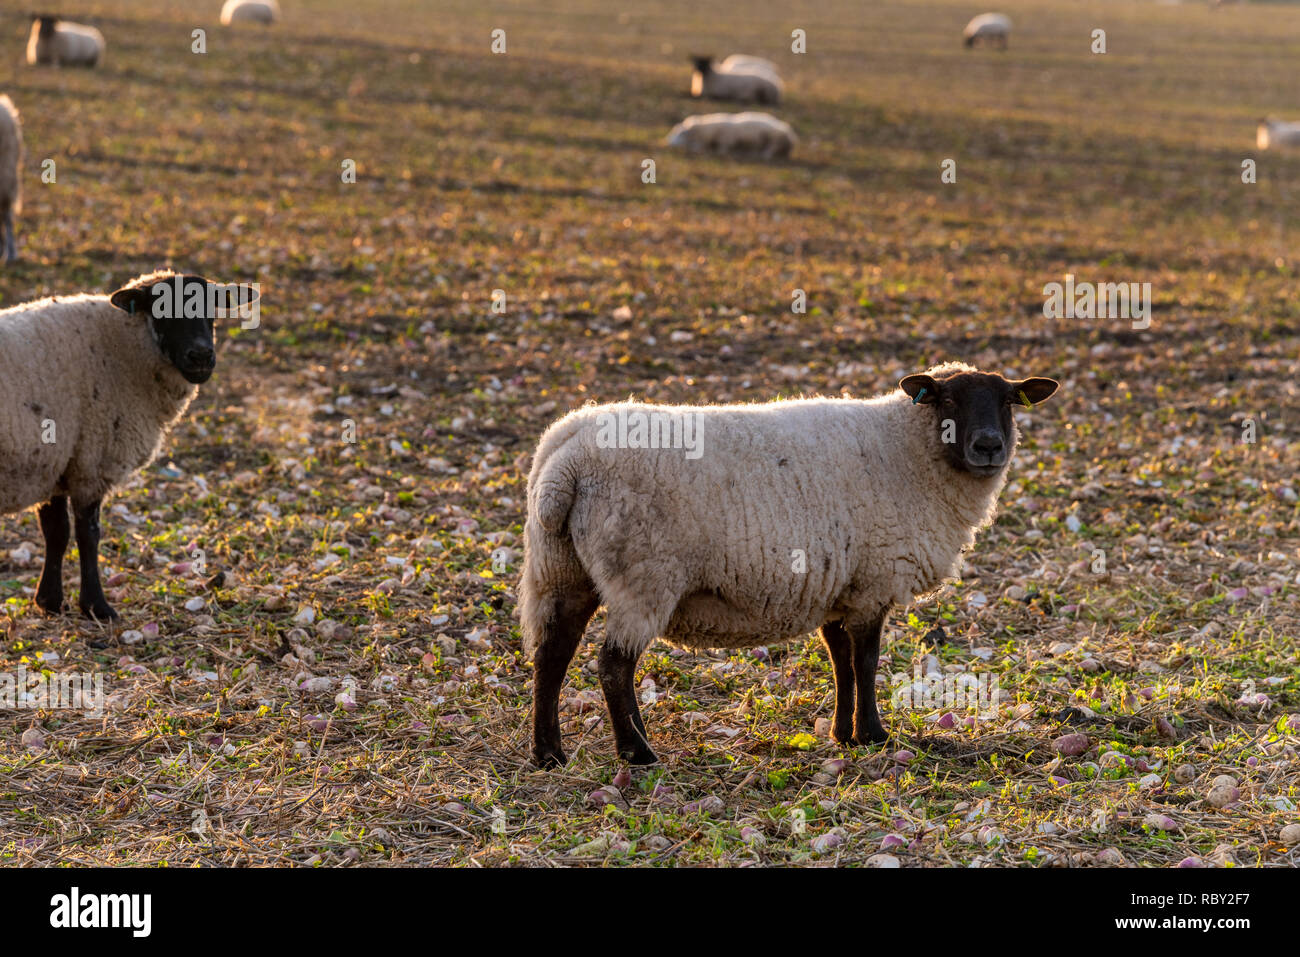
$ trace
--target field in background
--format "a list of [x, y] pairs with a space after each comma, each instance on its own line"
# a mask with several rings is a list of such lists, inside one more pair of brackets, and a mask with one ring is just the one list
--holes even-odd
[[[1299, 119], [1300, 8], [1035, 1], [998, 4], [1017, 24], [1008, 53], [962, 50], [959, 31], [979, 6], [957, 2], [737, 4], [724, 0], [536, 3], [287, 1], [279, 28], [222, 30], [210, 4], [85, 0], [75, 12], [105, 32], [109, 56], [95, 73], [21, 67], [26, 20], [0, 17], [0, 84], [23, 112], [28, 151], [18, 265], [0, 271], [0, 307], [49, 294], [108, 289], [160, 265], [263, 286], [262, 329], [221, 331], [218, 370], [156, 464], [110, 504], [103, 551], [121, 628], [33, 616], [41, 548], [34, 515], [0, 517], [0, 671], [100, 672], [110, 704], [102, 719], [66, 712], [0, 711], [0, 862], [142, 864], [860, 863], [887, 849], [905, 865], [1292, 864], [1279, 830], [1300, 819], [1296, 373], [1300, 157], [1254, 150], [1257, 118]], [[928, 364], [950, 358], [1064, 383], [1056, 399], [1019, 417], [1025, 436], [996, 526], [984, 533], [960, 582], [889, 621], [882, 674], [933, 670], [995, 678], [1011, 703], [991, 719], [939, 729], [940, 708], [884, 711], [901, 740], [883, 748], [839, 749], [816, 722], [830, 717], [830, 664], [814, 638], [760, 654], [686, 655], [657, 644], [643, 661], [646, 724], [663, 763], [592, 799], [620, 771], [586, 643], [563, 695], [570, 766], [542, 774], [527, 764], [531, 669], [521, 658], [514, 607], [528, 453], [549, 420], [588, 398], [718, 402], [810, 393], [871, 395]], [[701, 109], [686, 98], [689, 52], [770, 56], [788, 83], [780, 114], [802, 138], [791, 162], [766, 165], [670, 154], [661, 141], [673, 122]], [[1093, 282], [1152, 282], [1153, 324], [1043, 318], [1043, 286], [1069, 273]], [[1218, 775], [1235, 777], [1240, 797], [1221, 809], [1206, 799]], [[1060, 757], [1052, 742], [1072, 731], [1089, 736], [1089, 753]], [[207, 27], [207, 54], [189, 53], [194, 27]], [[793, 28], [807, 30], [808, 54], [788, 52]], [[492, 29], [506, 30], [507, 55], [488, 53]], [[808, 291], [808, 314], [790, 313], [793, 289]], [[1089, 52], [1094, 28], [1107, 30], [1107, 54]], [[1241, 183], [1245, 158], [1258, 160], [1258, 183]], [[657, 183], [641, 183], [642, 159], [656, 159]], [[952, 158], [958, 182], [940, 184], [940, 163]], [[44, 159], [56, 160], [57, 183], [39, 181]]]

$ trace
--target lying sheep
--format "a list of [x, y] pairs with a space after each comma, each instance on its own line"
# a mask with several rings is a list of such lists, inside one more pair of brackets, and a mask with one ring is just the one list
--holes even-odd
[[776, 73], [775, 66], [767, 61], [762, 61], [763, 65], [757, 65], [752, 62], [754, 58], [730, 58], [717, 68], [713, 68], [711, 56], [692, 57], [695, 66], [691, 87], [691, 95], [695, 97], [767, 104], [779, 104], [783, 93], [783, 84]]
[[222, 25], [230, 25], [237, 21], [253, 22], [271, 25], [280, 19], [278, 0], [226, 0], [221, 12], [220, 21]]
[[33, 22], [27, 49], [27, 64], [32, 65], [76, 66], [95, 67], [103, 56], [105, 49], [105, 41], [100, 31], [93, 27], [60, 20], [57, 16], [45, 15], [33, 15]]
[[744, 112], [735, 114], [722, 113], [699, 115], [688, 117], [672, 129], [667, 138], [668, 145], [696, 152], [710, 152], [735, 156], [757, 157], [767, 159], [789, 157], [798, 140], [792, 128], [786, 123], [766, 113]]
[[[182, 414], [215, 367], [213, 322], [231, 304], [232, 290], [197, 276], [181, 276], [165, 271], [139, 277], [111, 294], [47, 298], [0, 311], [0, 515], [36, 505], [47, 554], [34, 601], [43, 612], [57, 615], [63, 608], [62, 562], [69, 538], [69, 502], [71, 507], [81, 566], [80, 610], [86, 615], [101, 620], [118, 617], [105, 598], [98, 573], [99, 513], [102, 498], [154, 458], [166, 433]], [[248, 289], [235, 305], [246, 306], [257, 300], [254, 290]]]
[[986, 13], [974, 17], [964, 29], [964, 45], [969, 48], [974, 47], [977, 41], [982, 45], [995, 45], [1004, 51], [1007, 47], [1012, 24], [1008, 17], [999, 13]]
[[564, 764], [557, 702], [567, 666], [597, 605], [606, 606], [606, 638], [599, 653], [598, 670], [620, 756], [634, 763], [654, 762], [632, 681], [639, 657], [656, 636], [690, 649], [746, 647], [794, 639], [820, 627], [837, 685], [832, 735], [838, 742], [880, 742], [887, 737], [876, 706], [875, 678], [881, 630], [890, 608], [933, 590], [954, 573], [979, 528], [990, 523], [1018, 437], [1011, 407], [1045, 401], [1058, 385], [1046, 377], [1013, 381], [952, 362], [903, 379], [899, 391], [867, 400], [818, 398], [749, 405], [702, 406], [589, 405], [552, 424], [541, 439], [530, 472], [520, 607], [525, 648], [535, 661], [534, 757], [541, 767]]
[[23, 141], [21, 123], [16, 109], [7, 95], [0, 95], [0, 229], [4, 233], [5, 253], [5, 262], [10, 263], [16, 260], [16, 250], [14, 216], [21, 211], [21, 167], [23, 156]]
[[1257, 128], [1257, 148], [1262, 150], [1300, 145], [1300, 122], [1285, 122], [1261, 119]]

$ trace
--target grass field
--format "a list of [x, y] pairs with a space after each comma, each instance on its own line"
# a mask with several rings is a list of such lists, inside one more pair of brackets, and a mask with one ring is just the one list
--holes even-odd
[[[1300, 156], [1254, 150], [1257, 118], [1299, 119], [1300, 7], [1018, 0], [998, 4], [1017, 24], [1009, 52], [963, 50], [960, 30], [979, 5], [933, 0], [904, 2], [686, 3], [287, 0], [278, 28], [222, 30], [211, 2], [84, 0], [75, 13], [105, 32], [109, 57], [96, 72], [22, 67], [25, 19], [0, 19], [0, 84], [23, 112], [28, 153], [17, 265], [0, 270], [0, 307], [59, 292], [106, 291], [161, 265], [263, 286], [262, 328], [222, 330], [217, 371], [158, 459], [106, 511], [103, 555], [120, 626], [38, 617], [31, 602], [43, 550], [34, 514], [0, 517], [0, 669], [102, 674], [109, 706], [101, 718], [64, 710], [0, 712], [0, 862], [158, 865], [859, 864], [888, 853], [906, 866], [1269, 865], [1300, 864], [1280, 830], [1300, 820], [1300, 721], [1296, 271], [1300, 266]], [[515, 601], [528, 455], [547, 422], [586, 399], [722, 402], [816, 393], [872, 395], [929, 364], [956, 357], [1001, 372], [1059, 378], [1061, 394], [1019, 418], [1025, 435], [995, 526], [983, 533], [960, 581], [889, 620], [882, 674], [934, 669], [996, 680], [1007, 701], [994, 715], [941, 728], [942, 708], [883, 707], [898, 742], [848, 750], [830, 742], [831, 668], [815, 636], [765, 653], [694, 655], [655, 645], [642, 661], [646, 723], [663, 763], [622, 776], [587, 642], [562, 696], [569, 766], [541, 773], [528, 763], [531, 667], [521, 656]], [[802, 138], [791, 161], [765, 165], [670, 153], [661, 140], [692, 104], [687, 53], [742, 51], [775, 59], [789, 91], [778, 112]], [[1151, 282], [1153, 322], [1044, 318], [1043, 286], [1070, 273], [1093, 282]], [[1208, 796], [1216, 776], [1232, 775], [1240, 794], [1220, 808]], [[1086, 754], [1058, 755], [1053, 742], [1071, 732], [1088, 736]], [[190, 53], [192, 28], [207, 28], [207, 53]], [[807, 54], [789, 53], [793, 29], [807, 30]], [[489, 53], [494, 28], [506, 30], [507, 54]], [[794, 288], [808, 293], [808, 314], [790, 312]], [[943, 160], [956, 160], [957, 183], [940, 182]], [[1096, 28], [1106, 30], [1107, 53], [1089, 52]]]

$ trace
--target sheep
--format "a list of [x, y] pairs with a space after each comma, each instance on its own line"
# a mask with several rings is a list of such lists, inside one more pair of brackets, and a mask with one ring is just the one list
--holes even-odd
[[737, 156], [752, 156], [766, 159], [787, 158], [798, 141], [797, 136], [788, 124], [766, 113], [744, 112], [735, 114], [721, 113], [697, 115], [688, 117], [674, 127], [667, 137], [668, 145], [693, 151], [712, 152]]
[[221, 12], [220, 19], [221, 24], [228, 26], [237, 21], [255, 22], [270, 25], [280, 20], [279, 0], [226, 0]]
[[887, 739], [874, 698], [880, 633], [890, 609], [932, 591], [953, 574], [979, 529], [990, 523], [1019, 437], [1011, 405], [1043, 402], [1059, 387], [1051, 378], [1012, 380], [953, 362], [901, 379], [899, 391], [866, 400], [815, 398], [746, 405], [654, 406], [629, 402], [581, 407], [553, 423], [540, 439], [529, 475], [519, 610], [525, 650], [535, 664], [533, 757], [541, 768], [564, 765], [557, 700], [568, 664], [598, 604], [606, 607], [606, 634], [597, 667], [620, 757], [634, 763], [655, 762], [632, 688], [638, 658], [656, 636], [688, 649], [747, 647], [795, 639], [819, 627], [832, 663], [836, 692], [832, 735], [838, 742], [866, 744]]
[[1300, 145], [1300, 122], [1285, 122], [1266, 119], [1260, 119], [1257, 129], [1257, 148], [1263, 150], [1274, 148]]
[[94, 27], [60, 20], [58, 16], [34, 14], [27, 50], [27, 64], [33, 65], [78, 66], [95, 67], [103, 56], [105, 49], [105, 42], [101, 32]]
[[1008, 17], [999, 13], [986, 13], [974, 17], [964, 29], [964, 45], [969, 48], [974, 47], [977, 40], [983, 45], [995, 44], [1001, 49], [1007, 49], [1012, 23]]
[[7, 95], [0, 95], [0, 228], [3, 232], [5, 247], [4, 255], [6, 263], [13, 263], [17, 257], [16, 252], [14, 216], [21, 211], [21, 166], [24, 152], [21, 123], [15, 106]]
[[105, 598], [98, 572], [99, 514], [102, 498], [153, 459], [170, 427], [178, 420], [215, 367], [212, 319], [226, 315], [229, 303], [243, 309], [257, 300], [256, 286], [226, 287], [197, 276], [162, 271], [138, 277], [111, 294], [44, 298], [0, 311], [0, 515], [35, 506], [47, 553], [34, 600], [40, 610], [53, 616], [63, 610], [62, 564], [69, 537], [70, 503], [81, 564], [80, 610], [87, 616], [101, 621], [119, 617]]
[[[764, 65], [755, 65], [750, 58], [745, 58], [726, 68], [722, 65], [715, 69], [712, 64], [712, 58], [707, 56], [692, 57], [695, 67], [692, 78], [691, 95], [696, 98], [703, 97], [720, 100], [727, 100], [765, 104], [779, 104], [783, 93], [783, 84], [776, 73], [774, 66], [767, 61], [762, 61]], [[734, 56], [723, 63], [732, 63]]]

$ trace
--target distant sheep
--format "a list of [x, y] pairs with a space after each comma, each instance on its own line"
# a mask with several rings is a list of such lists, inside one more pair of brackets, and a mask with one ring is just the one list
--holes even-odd
[[21, 167], [23, 156], [23, 141], [21, 123], [15, 106], [7, 95], [0, 95], [0, 229], [3, 233], [5, 262], [10, 263], [17, 260], [14, 217], [21, 211]]
[[964, 29], [964, 43], [967, 48], [974, 47], [977, 41], [982, 45], [995, 45], [1002, 49], [1007, 49], [1012, 23], [1008, 17], [999, 13], [985, 13], [973, 18]]
[[1257, 148], [1263, 150], [1282, 147], [1300, 146], [1300, 122], [1284, 122], [1262, 119], [1259, 123], [1257, 129]]
[[788, 124], [766, 113], [744, 112], [735, 114], [721, 113], [699, 115], [688, 117], [672, 129], [667, 139], [668, 145], [697, 152], [710, 152], [741, 157], [754, 157], [768, 159], [788, 157], [799, 140]]
[[238, 21], [272, 24], [280, 20], [280, 9], [277, 0], [226, 0], [221, 12], [220, 21], [222, 25], [229, 25]]
[[46, 65], [95, 67], [103, 57], [105, 50], [105, 41], [100, 31], [93, 27], [61, 20], [55, 15], [34, 15], [32, 27], [27, 48], [27, 64], [32, 65]]
[[[100, 621], [118, 617], [105, 598], [98, 571], [100, 501], [155, 456], [167, 431], [180, 417], [215, 367], [213, 323], [231, 303], [231, 290], [199, 277], [160, 272], [138, 277], [111, 294], [47, 298], [0, 311], [0, 515], [36, 505], [47, 552], [35, 599], [40, 610], [57, 615], [63, 608], [62, 564], [69, 538], [70, 503], [81, 564], [80, 611]], [[246, 306], [257, 299], [249, 287], [235, 306]]]
[[887, 738], [874, 698], [880, 634], [890, 609], [932, 591], [956, 572], [962, 555], [991, 521], [1018, 439], [1012, 406], [1042, 402], [1056, 392], [1057, 382], [1042, 377], [1015, 381], [953, 362], [902, 379], [899, 391], [867, 400], [815, 398], [758, 404], [710, 406], [590, 405], [571, 412], [546, 430], [536, 450], [528, 482], [524, 566], [518, 594], [524, 644], [535, 665], [534, 758], [542, 767], [564, 764], [557, 703], [567, 667], [595, 610], [604, 604], [607, 618], [597, 667], [620, 757], [634, 763], [654, 762], [633, 686], [638, 659], [656, 637], [690, 649], [741, 648], [791, 640], [819, 628], [832, 662], [836, 689], [832, 735], [838, 742], [875, 743]]
[[735, 55], [715, 68], [712, 64], [712, 58], [707, 56], [693, 57], [695, 68], [692, 78], [691, 93], [692, 97], [766, 104], [779, 104], [783, 94], [783, 84], [776, 72], [775, 66], [768, 61], [761, 61], [763, 65], [756, 65], [753, 61], [757, 59]]

